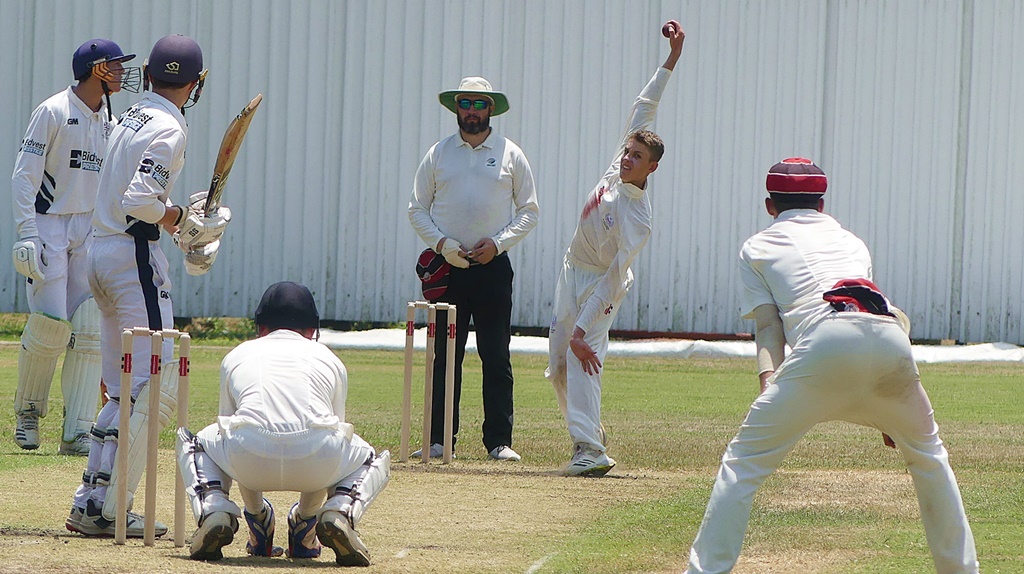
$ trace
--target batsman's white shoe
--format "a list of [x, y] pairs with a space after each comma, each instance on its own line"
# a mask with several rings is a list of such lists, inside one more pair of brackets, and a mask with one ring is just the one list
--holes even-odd
[[[439, 458], [443, 457], [443, 445], [439, 443], [431, 443], [429, 454], [430, 458]], [[422, 455], [422, 448], [413, 452], [410, 456], [410, 458], [420, 458]], [[451, 458], [455, 459], [456, 457], [453, 451], [453, 457]]]
[[205, 517], [192, 539], [190, 546], [190, 558], [194, 560], [213, 561], [223, 559], [222, 548], [232, 542], [234, 533], [238, 530], [238, 522], [236, 518], [227, 512], [214, 512]]
[[39, 418], [37, 413], [33, 411], [34, 412], [18, 413], [15, 432], [15, 441], [19, 447], [25, 450], [34, 450], [39, 448], [40, 444], [38, 429], [38, 424]]
[[494, 460], [503, 461], [520, 461], [521, 459], [520, 455], [509, 446], [503, 445], [496, 447], [489, 452], [489, 457]]
[[[90, 498], [85, 509], [73, 508], [70, 515], [65, 524], [66, 528], [70, 531], [79, 533], [89, 537], [112, 537], [115, 533], [115, 522], [104, 518], [102, 514], [102, 503], [98, 504]], [[139, 514], [132, 512], [127, 512], [126, 536], [130, 538], [142, 538], [144, 533], [144, 518]], [[159, 537], [165, 535], [168, 530], [167, 526], [156, 520], [155, 525], [155, 536]]]
[[71, 441], [66, 441], [62, 440], [57, 454], [73, 456], [88, 456], [91, 444], [91, 440], [88, 434], [79, 434]]
[[328, 511], [323, 513], [316, 527], [317, 538], [325, 546], [334, 550], [337, 564], [341, 566], [370, 566], [370, 559], [368, 550], [361, 540], [346, 514], [335, 511]]
[[583, 443], [577, 443], [575, 446], [575, 453], [570, 462], [564, 471], [566, 476], [600, 477], [606, 475], [617, 463], [604, 453], [592, 448]]

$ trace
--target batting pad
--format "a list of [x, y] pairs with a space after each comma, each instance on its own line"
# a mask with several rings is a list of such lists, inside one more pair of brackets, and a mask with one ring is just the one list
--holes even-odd
[[[144, 385], [137, 398], [129, 421], [128, 452], [128, 469], [126, 477], [119, 476], [116, 470], [111, 473], [110, 488], [109, 492], [117, 492], [119, 482], [127, 479], [128, 499], [128, 507], [131, 508], [134, 493], [137, 489], [146, 465], [147, 449], [147, 428], [150, 415], [148, 403], [153, 381], [151, 380]], [[160, 394], [159, 428], [163, 429], [170, 421], [176, 410], [177, 403], [178, 371], [178, 361], [164, 362], [161, 374]], [[102, 512], [104, 518], [114, 521], [116, 514], [116, 496], [106, 496]], [[118, 450], [124, 446], [119, 444]], [[118, 429], [120, 434], [124, 429]]]
[[179, 428], [177, 432], [176, 451], [179, 471], [189, 499], [193, 515], [197, 523], [201, 524], [204, 518], [215, 512], [226, 512], [237, 518], [243, 517], [240, 508], [227, 497], [232, 481], [206, 454], [200, 441], [185, 428]]
[[389, 482], [391, 457], [389, 451], [385, 450], [381, 454], [374, 457], [370, 463], [362, 466], [354, 473], [345, 478], [334, 490], [333, 494], [320, 509], [317, 514], [317, 520], [322, 519], [323, 514], [328, 511], [337, 511], [349, 517], [354, 528], [370, 505]]
[[64, 399], [64, 423], [62, 440], [69, 442], [79, 436], [89, 432], [96, 415], [102, 369], [102, 363], [100, 339], [100, 312], [93, 298], [89, 298], [80, 305], [71, 318], [71, 333], [61, 375], [61, 386]]
[[45, 417], [48, 409], [48, 396], [59, 355], [67, 345], [71, 335], [71, 323], [38, 312], [30, 314], [21, 338], [21, 348], [19, 355], [18, 383], [14, 403], [15, 413], [36, 412], [41, 417]]

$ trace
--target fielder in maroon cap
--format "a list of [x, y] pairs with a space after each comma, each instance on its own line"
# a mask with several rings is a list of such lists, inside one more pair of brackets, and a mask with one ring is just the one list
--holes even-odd
[[823, 211], [827, 180], [823, 171], [807, 158], [789, 158], [772, 166], [767, 176], [765, 205], [774, 222], [747, 240], [741, 250], [741, 317], [754, 320], [760, 393], [725, 453], [701, 527], [690, 551], [688, 574], [726, 573], [732, 570], [740, 553], [755, 491], [808, 431], [824, 421], [842, 420], [881, 430], [886, 444], [899, 449], [912, 476], [936, 570], [944, 573], [975, 574], [979, 569], [974, 542], [962, 499], [911, 351], [909, 322], [872, 281], [871, 257], [865, 243]]

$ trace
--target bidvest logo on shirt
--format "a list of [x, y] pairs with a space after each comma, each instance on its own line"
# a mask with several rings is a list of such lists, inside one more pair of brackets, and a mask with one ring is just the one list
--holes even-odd
[[169, 176], [169, 169], [160, 164], [156, 164], [151, 158], [144, 158], [141, 162], [140, 167], [138, 171], [143, 174], [149, 174], [162, 188], [166, 189]]
[[144, 112], [137, 106], [133, 106], [124, 112], [120, 119], [120, 125], [128, 129], [132, 129], [134, 131], [138, 131], [153, 118], [153, 116]]
[[19, 149], [19, 152], [31, 153], [39, 156], [43, 156], [45, 152], [46, 146], [46, 142], [40, 142], [30, 139], [23, 139], [22, 143]]
[[70, 150], [70, 163], [69, 167], [73, 169], [79, 169], [98, 172], [101, 168], [103, 159], [93, 152], [84, 150]]

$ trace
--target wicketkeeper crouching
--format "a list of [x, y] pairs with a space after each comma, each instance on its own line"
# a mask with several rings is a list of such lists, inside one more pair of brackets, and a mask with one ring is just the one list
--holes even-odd
[[221, 560], [223, 547], [231, 542], [243, 512], [228, 497], [232, 480], [237, 481], [249, 530], [248, 555], [278, 557], [284, 550], [273, 545], [275, 522], [273, 507], [263, 496], [264, 491], [299, 491], [299, 500], [288, 513], [288, 555], [293, 558], [318, 558], [322, 543], [335, 551], [338, 565], [369, 566], [369, 554], [354, 528], [367, 508], [388, 483], [390, 475], [390, 452], [377, 453], [344, 421], [348, 374], [342, 362], [325, 346], [317, 342], [319, 317], [311, 291], [294, 282], [279, 282], [267, 288], [254, 314], [259, 336], [236, 347], [222, 361], [219, 415], [217, 422], [192, 435], [187, 429], [179, 428], [177, 450], [179, 467], [198, 526], [190, 547], [190, 557], [197, 560]]

